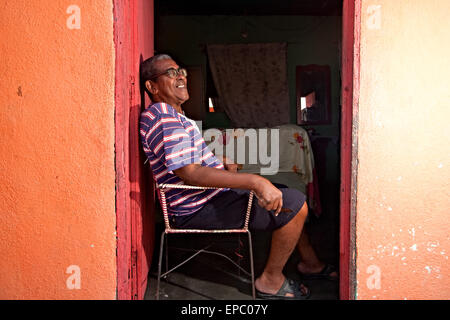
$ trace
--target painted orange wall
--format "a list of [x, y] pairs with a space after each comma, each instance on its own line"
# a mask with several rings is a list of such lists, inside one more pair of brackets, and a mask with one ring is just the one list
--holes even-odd
[[[0, 155], [0, 299], [114, 299], [116, 295], [115, 179], [114, 168], [114, 71], [113, 6], [111, 0], [96, 1], [84, 0], [70, 1], [58, 0], [32, 1], [18, 0], [12, 1], [0, 0], [0, 32], [2, 39], [0, 43], [0, 130], [1, 134]], [[80, 29], [68, 29], [67, 20], [72, 14], [65, 12], [72, 3], [81, 9]], [[80, 289], [71, 289], [77, 276], [70, 267], [79, 266]]]
[[359, 108], [357, 203], [357, 299], [450, 299], [449, 259], [450, 249], [450, 198], [449, 194], [450, 168], [450, 111], [449, 106], [450, 44], [448, 40], [450, 4], [449, 0], [362, 0], [361, 45], [361, 86]]

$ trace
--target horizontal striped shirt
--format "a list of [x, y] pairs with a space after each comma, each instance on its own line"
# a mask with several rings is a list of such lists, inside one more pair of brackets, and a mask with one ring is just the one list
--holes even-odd
[[[197, 126], [194, 121], [179, 113], [171, 106], [165, 103], [155, 103], [142, 112], [140, 119], [140, 135], [144, 151], [150, 163], [154, 178], [158, 184], [184, 184], [182, 179], [175, 175], [173, 171], [189, 164], [197, 164], [223, 170], [224, 166], [212, 153], [208, 148]], [[201, 209], [209, 199], [226, 189], [197, 190], [168, 188], [166, 192], [166, 197], [169, 215], [189, 215]]]

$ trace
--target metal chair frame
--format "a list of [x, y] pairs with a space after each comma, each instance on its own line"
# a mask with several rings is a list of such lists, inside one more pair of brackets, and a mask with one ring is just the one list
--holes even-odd
[[[190, 189], [221, 189], [223, 188], [209, 187], [203, 187], [186, 185], [172, 184], [157, 184], [157, 188], [159, 192], [161, 206], [163, 213], [165, 228], [161, 235], [160, 249], [159, 253], [158, 270], [157, 282], [156, 299], [159, 300], [160, 296], [160, 281], [162, 277], [167, 277], [167, 275], [181, 266], [201, 253], [205, 253], [216, 254], [225, 258], [234, 264], [241, 270], [251, 277], [252, 291], [252, 296], [255, 300], [255, 284], [254, 269], [253, 254], [251, 234], [248, 228], [248, 226], [253, 198], [254, 194], [252, 190], [250, 193], [245, 217], [244, 226], [240, 229], [217, 229], [213, 230], [205, 229], [186, 229], [172, 228], [169, 222], [169, 217], [165, 193], [165, 190], [169, 188]], [[192, 255], [168, 271], [168, 247], [166, 242], [166, 272], [161, 275], [162, 263], [162, 259], [164, 248], [164, 244], [167, 240], [169, 234], [176, 234], [174, 233], [193, 234], [207, 234], [242, 233], [246, 233], [248, 236], [249, 251], [250, 267], [250, 272], [248, 272], [225, 255], [215, 252], [206, 250], [210, 245], [205, 248], [198, 250]]]

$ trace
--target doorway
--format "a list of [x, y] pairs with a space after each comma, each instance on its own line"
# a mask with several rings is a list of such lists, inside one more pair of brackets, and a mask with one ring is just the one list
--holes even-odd
[[[168, 53], [186, 66], [200, 68], [206, 76], [208, 68], [205, 58], [205, 45], [211, 42], [200, 29], [215, 23], [209, 16], [214, 15], [221, 19], [221, 25], [226, 32], [214, 31], [216, 43], [222, 41], [249, 43], [256, 42], [285, 41], [288, 45], [288, 68], [291, 122], [296, 123], [296, 95], [291, 93], [296, 90], [296, 67], [300, 65], [329, 65], [331, 70], [331, 121], [324, 125], [308, 125], [314, 150], [319, 179], [322, 210], [321, 216], [312, 222], [312, 228], [323, 259], [340, 267], [339, 289], [336, 298], [353, 299], [351, 279], [355, 279], [351, 259], [353, 247], [351, 222], [354, 218], [351, 199], [352, 192], [352, 160], [355, 156], [352, 152], [352, 111], [357, 97], [353, 95], [355, 82], [353, 61], [355, 37], [354, 28], [360, 1], [296, 1], [302, 4], [295, 8], [291, 2], [286, 0], [286, 6], [280, 5], [280, 1], [263, 1], [257, 6], [249, 9], [229, 1], [227, 6], [206, 4], [199, 9], [180, 1], [133, 1], [128, 4], [117, 0], [115, 13], [125, 25], [133, 26], [130, 47], [135, 50], [124, 55], [124, 60], [133, 61], [126, 79], [116, 79], [116, 83], [127, 81], [125, 88], [131, 88], [128, 101], [121, 100], [122, 114], [116, 110], [116, 121], [122, 124], [116, 128], [127, 131], [128, 143], [124, 143], [123, 132], [116, 132], [116, 140], [122, 136], [122, 142], [116, 146], [129, 150], [128, 160], [123, 158], [118, 169], [128, 171], [128, 180], [135, 183], [125, 183], [127, 173], [118, 176], [119, 187], [117, 200], [118, 228], [118, 299], [142, 299], [153, 248], [155, 213], [154, 193], [143, 178], [146, 169], [142, 165], [142, 156], [132, 132], [137, 120], [136, 116], [145, 104], [140, 98], [136, 78], [136, 59], [139, 53], [144, 60], [153, 54], [151, 46], [145, 44], [154, 38], [155, 52]], [[208, 112], [209, 106], [205, 102], [204, 127], [223, 127], [229, 124], [226, 113]], [[130, 198], [126, 193], [134, 185], [134, 198]], [[142, 17], [142, 9], [148, 10], [147, 19]], [[137, 30], [143, 31], [148, 38], [143, 37]], [[123, 68], [123, 62], [118, 62], [117, 67]]]

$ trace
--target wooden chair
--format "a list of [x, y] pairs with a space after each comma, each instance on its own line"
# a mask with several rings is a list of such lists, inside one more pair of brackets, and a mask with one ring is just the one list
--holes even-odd
[[[170, 188], [191, 189], [219, 189], [221, 188], [206, 187], [172, 184], [157, 184], [157, 188], [164, 219], [165, 229], [161, 235], [160, 249], [159, 253], [158, 270], [157, 282], [156, 299], [159, 300], [160, 296], [160, 283], [161, 277], [167, 277], [167, 275], [199, 254], [202, 253], [216, 254], [220, 256], [224, 257], [237, 266], [241, 270], [251, 277], [252, 293], [253, 300], [255, 298], [255, 284], [252, 243], [250, 230], [248, 230], [248, 226], [254, 193], [250, 192], [244, 223], [244, 226], [240, 229], [216, 229], [212, 230], [206, 229], [186, 229], [174, 228], [170, 225], [167, 206], [165, 191]], [[238, 234], [247, 233], [248, 237], [250, 268], [250, 272], [248, 272], [243, 268], [237, 264], [231, 259], [225, 255], [212, 251], [207, 250], [209, 246], [199, 250], [193, 250], [196, 252], [168, 271], [168, 248], [166, 248], [166, 272], [161, 275], [162, 263], [162, 259], [164, 248], [164, 244], [167, 240], [168, 234], [176, 234], [174, 233], [183, 234], [214, 234], [218, 235], [236, 233]]]

